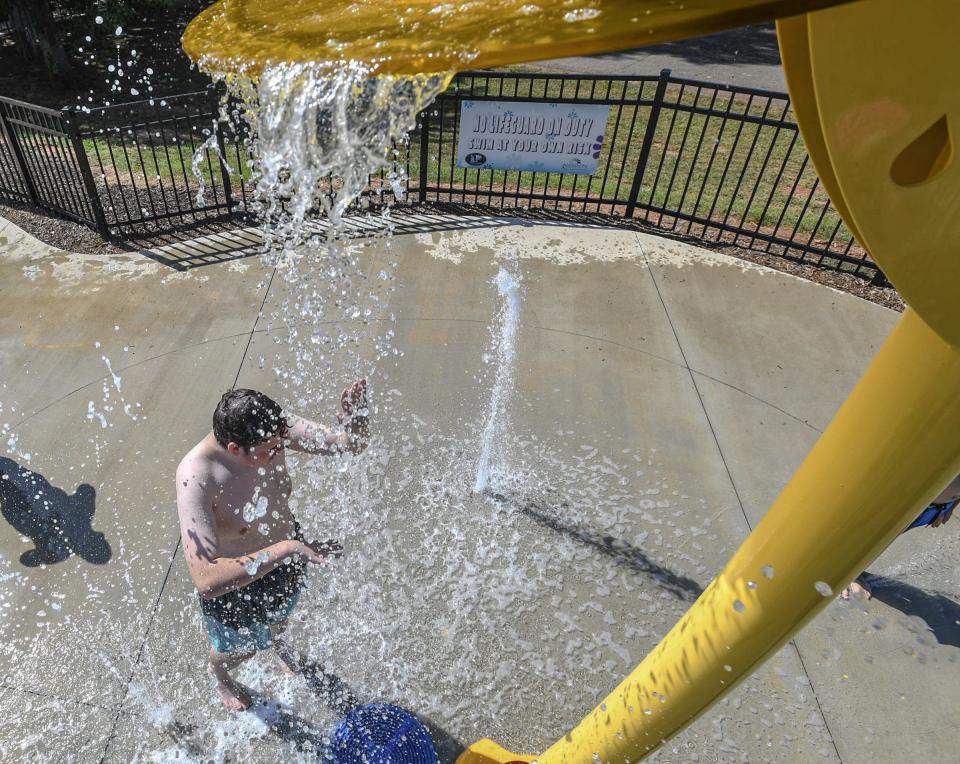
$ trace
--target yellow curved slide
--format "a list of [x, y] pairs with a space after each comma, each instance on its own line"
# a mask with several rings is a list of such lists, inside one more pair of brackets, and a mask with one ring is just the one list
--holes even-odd
[[[956, 159], [960, 108], [953, 79], [960, 66], [955, 30], [960, 29], [960, 3], [937, 0], [860, 0], [856, 2], [609, 0], [542, 3], [502, 0], [439, 4], [433, 0], [265, 3], [224, 0], [194, 20], [183, 39], [186, 50], [212, 68], [253, 72], [271, 61], [361, 59], [376, 72], [395, 74], [436, 72], [633, 47], [776, 17], [788, 84], [802, 135], [824, 186], [846, 222], [910, 306], [822, 437], [762, 520], [699, 599], [647, 657], [589, 716], [536, 759], [540, 764], [637, 761], [682, 729], [786, 642], [879, 553], [960, 470], [960, 162]], [[484, 739], [460, 756], [461, 764], [532, 761], [534, 757], [512, 753]], [[431, 9], [443, 6], [457, 12], [431, 15]]]
[[845, 0], [687, 0], [462, 0], [451, 2], [432, 0], [222, 0], [202, 12], [189, 25], [182, 39], [184, 50], [209, 71], [255, 73], [269, 63], [313, 62], [333, 66], [344, 60], [365, 62], [373, 73], [396, 75], [434, 74], [469, 68], [482, 68], [563, 56], [585, 55], [684, 38], [836, 4]]

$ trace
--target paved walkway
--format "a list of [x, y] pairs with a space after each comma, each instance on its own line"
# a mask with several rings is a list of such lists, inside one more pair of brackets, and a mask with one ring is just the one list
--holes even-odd
[[[313, 685], [284, 677], [272, 655], [251, 664], [240, 678], [275, 705], [232, 719], [216, 703], [203, 673], [204, 639], [179, 545], [172, 475], [180, 456], [205, 434], [215, 402], [230, 385], [261, 387], [287, 402], [297, 398], [270, 370], [291, 356], [282, 340], [300, 319], [283, 308], [292, 283], [254, 256], [259, 234], [249, 230], [143, 254], [92, 257], [53, 251], [0, 220], [0, 428], [3, 438], [0, 541], [0, 760], [118, 761], [179, 755], [259, 761], [297, 760], [337, 720], [346, 698], [399, 702], [428, 720], [445, 762], [465, 744], [487, 735], [517, 750], [540, 750], [577, 721], [636, 664], [685, 610], [761, 516], [818, 436], [896, 320], [896, 314], [857, 298], [698, 248], [631, 231], [495, 219], [425, 217], [408, 221], [389, 249], [377, 241], [354, 253], [368, 284], [384, 287], [345, 328], [360, 333], [363, 359], [386, 342], [399, 351], [383, 357], [372, 376], [379, 438], [349, 477], [328, 463], [292, 462], [300, 518], [310, 534], [343, 537], [347, 552], [334, 571], [317, 573], [291, 632], [320, 669]], [[954, 707], [960, 674], [960, 583], [956, 578], [957, 534], [950, 526], [900, 537], [870, 571], [885, 576], [872, 602], [835, 603], [743, 685], [655, 756], [655, 761], [951, 761], [956, 732], [942, 711]], [[523, 284], [511, 426], [494, 456], [513, 476], [497, 504], [470, 494], [478, 442], [491, 389], [490, 326], [500, 304], [492, 279], [501, 265], [519, 269]], [[366, 366], [336, 357], [327, 376], [310, 378], [325, 400], [300, 404], [304, 414], [326, 416], [342, 381]], [[378, 278], [395, 263], [396, 282]], [[260, 717], [281, 722], [271, 732]]]
[[532, 63], [524, 68], [587, 74], [656, 75], [664, 68], [670, 68], [674, 76], [725, 84], [747, 86], [780, 92], [786, 92], [786, 84], [781, 65], [774, 24], [768, 24], [737, 29], [711, 35], [647, 47], [596, 56], [565, 58]]

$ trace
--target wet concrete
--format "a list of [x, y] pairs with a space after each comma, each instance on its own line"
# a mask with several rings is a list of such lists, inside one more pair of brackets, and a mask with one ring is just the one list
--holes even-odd
[[[206, 433], [219, 393], [236, 383], [284, 396], [270, 368], [285, 357], [283, 322], [264, 319], [282, 307], [289, 287], [255, 257], [257, 234], [245, 232], [139, 256], [93, 258], [45, 250], [9, 227], [0, 227], [0, 348], [0, 425], [7, 423], [0, 535], [3, 688], [2, 761], [70, 753], [83, 762], [233, 751], [234, 757], [273, 762], [307, 750], [340, 717], [344, 697], [398, 701], [429, 721], [447, 761], [475, 738], [490, 736], [520, 751], [540, 750], [574, 724], [645, 655], [728, 558], [788, 479], [895, 321], [897, 315], [857, 298], [690, 246], [628, 231], [490, 220], [451, 230], [426, 218], [408, 223], [389, 251], [370, 245], [361, 258], [371, 274], [395, 260], [399, 286], [361, 332], [393, 327], [399, 355], [380, 365], [372, 384], [382, 406], [370, 462], [394, 451], [373, 473], [385, 511], [342, 526], [348, 551], [341, 567], [312, 586], [291, 630], [318, 667], [312, 683], [283, 678], [276, 657], [263, 655], [242, 679], [282, 705], [270, 724], [222, 712], [202, 672], [206, 641], [179, 546], [172, 472], [183, 453]], [[951, 760], [950, 730], [936, 723], [958, 680], [956, 536], [950, 528], [907, 533], [869, 570], [887, 577], [871, 602], [835, 603], [730, 696], [656, 754], [655, 760], [846, 761]], [[490, 279], [511, 254], [524, 278], [509, 459], [531, 468], [538, 481], [485, 498], [443, 492], [442, 480], [464, 482], [448, 465], [470, 465], [488, 398], [490, 325], [499, 303]], [[338, 388], [354, 371], [345, 362], [320, 383], [327, 397], [304, 415], [328, 419]], [[525, 580], [500, 580], [506, 604], [470, 585], [471, 577], [490, 583], [507, 563]], [[366, 576], [378, 608], [357, 615], [345, 599]], [[302, 507], [317, 499], [307, 462], [291, 465]], [[461, 527], [443, 556], [424, 554], [423, 537]], [[339, 517], [304, 513], [302, 521], [315, 534], [338, 529]], [[382, 571], [363, 563], [388, 543], [391, 553]]]

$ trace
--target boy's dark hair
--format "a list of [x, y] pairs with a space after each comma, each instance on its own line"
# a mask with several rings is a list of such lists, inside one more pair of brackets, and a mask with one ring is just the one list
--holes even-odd
[[213, 429], [217, 442], [225, 448], [231, 441], [248, 451], [257, 445], [275, 436], [285, 437], [288, 429], [288, 423], [280, 405], [264, 394], [255, 390], [239, 388], [230, 390], [223, 395], [213, 415]]

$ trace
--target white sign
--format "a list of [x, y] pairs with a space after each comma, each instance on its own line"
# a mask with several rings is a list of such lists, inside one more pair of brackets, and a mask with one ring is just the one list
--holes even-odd
[[461, 168], [471, 168], [595, 174], [609, 114], [609, 105], [585, 105], [577, 104], [464, 100], [461, 105], [457, 165]]

